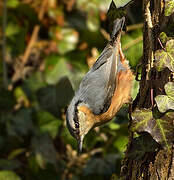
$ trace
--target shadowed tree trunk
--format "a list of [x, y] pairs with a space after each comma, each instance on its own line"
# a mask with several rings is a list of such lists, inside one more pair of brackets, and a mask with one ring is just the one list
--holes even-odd
[[[168, 82], [173, 80], [171, 71], [167, 68], [159, 72], [156, 70], [155, 63], [155, 51], [158, 49], [162, 49], [162, 45], [159, 40], [159, 35], [164, 29], [169, 18], [164, 16], [164, 7], [165, 5], [163, 0], [143, 0], [144, 26], [143, 48], [142, 69], [139, 94], [133, 103], [132, 111], [134, 112], [135, 109], [140, 109], [145, 108], [152, 111], [156, 108], [156, 104], [154, 98], [158, 95], [165, 94], [164, 85]], [[163, 147], [158, 144], [155, 145], [155, 148], [150, 145], [153, 140], [151, 136], [147, 133], [142, 133], [139, 137], [135, 138], [132, 132], [130, 132], [129, 143], [122, 165], [121, 174], [122, 179], [129, 180], [156, 180], [160, 179], [165, 180], [174, 180], [174, 145], [170, 145], [170, 150]], [[139, 147], [141, 145], [148, 149], [146, 152]], [[130, 128], [133, 122], [131, 118]], [[138, 158], [137, 153], [141, 154]], [[155, 140], [153, 143], [156, 144]]]

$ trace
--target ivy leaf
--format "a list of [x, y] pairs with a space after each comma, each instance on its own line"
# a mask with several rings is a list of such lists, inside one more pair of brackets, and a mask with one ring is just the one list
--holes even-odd
[[174, 83], [172, 82], [167, 82], [169, 83], [165, 84], [164, 88], [167, 95], [157, 95], [159, 96], [155, 97], [155, 100], [157, 104], [159, 111], [163, 113], [170, 109], [174, 110]]
[[160, 71], [164, 69], [166, 67], [168, 67], [173, 73], [174, 71], [174, 39], [170, 40], [166, 43], [166, 51], [162, 50], [158, 50], [155, 52], [156, 66], [158, 71]]
[[166, 43], [169, 39], [166, 34], [167, 33], [161, 32], [159, 36], [162, 43]]
[[46, 111], [39, 111], [41, 112], [37, 112], [36, 117], [37, 121], [38, 119], [39, 128], [42, 133], [44, 133], [48, 132], [52, 138], [55, 138], [58, 132], [58, 129], [59, 127], [62, 123], [62, 121], [58, 119], [54, 116], [48, 112]]
[[45, 110], [49, 112], [58, 118], [61, 113], [59, 112], [61, 108], [65, 107], [68, 104], [72, 98], [74, 94], [74, 91], [72, 87], [71, 83], [67, 77], [62, 77], [59, 82], [55, 85], [51, 85], [41, 88], [37, 91], [37, 96], [40, 106]]
[[149, 135], [151, 134], [145, 133], [141, 135], [140, 136], [133, 139], [131, 147], [128, 154], [128, 157], [132, 158], [130, 159], [138, 160], [144, 157], [145, 153], [150, 152], [154, 152], [155, 150], [159, 145], [152, 137], [152, 136]]
[[174, 112], [169, 112], [164, 115], [159, 119], [160, 118], [154, 118], [153, 115], [152, 111], [146, 109], [140, 110], [136, 109], [132, 114], [132, 121], [131, 130], [134, 132], [143, 133], [141, 132], [146, 132], [150, 134], [152, 136], [154, 140], [163, 146], [165, 146], [169, 148], [169, 146], [174, 140], [174, 131], [173, 122]]
[[53, 55], [48, 56], [45, 61], [46, 61], [46, 65], [44, 73], [45, 77], [47, 83], [52, 85], [57, 83], [61, 78], [61, 77], [70, 75], [70, 72], [68, 68], [68, 65], [65, 58], [63, 57], [61, 57], [57, 55], [53, 54]]
[[117, 161], [120, 158], [116, 155], [114, 154], [110, 154], [108, 155], [103, 158], [93, 158], [88, 161], [84, 170], [84, 174], [85, 176], [88, 175], [110, 175], [115, 172], [115, 165]]
[[39, 134], [33, 137], [32, 140], [32, 146], [35, 153], [37, 162], [40, 167], [44, 169], [46, 164], [46, 163], [50, 163], [54, 165], [55, 165], [57, 161], [56, 158], [56, 151], [53, 144], [51, 137], [48, 134], [44, 133], [46, 134]]
[[165, 16], [170, 16], [174, 11], [174, 0], [165, 0], [165, 14], [164, 12]]

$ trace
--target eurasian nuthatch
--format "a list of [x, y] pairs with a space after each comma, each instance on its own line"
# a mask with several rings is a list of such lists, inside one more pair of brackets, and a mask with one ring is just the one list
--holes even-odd
[[79, 88], [71, 102], [67, 110], [66, 116], [66, 120], [67, 126], [72, 136], [76, 138], [78, 142], [78, 149], [81, 153], [84, 136], [88, 133], [91, 128], [104, 124], [113, 118], [124, 103], [128, 103], [130, 99], [130, 93], [132, 85], [133, 79], [133, 75], [125, 58], [122, 51], [121, 46], [120, 40], [121, 36], [121, 32], [125, 22], [125, 17], [115, 20], [113, 30], [111, 35], [111, 39], [106, 46], [101, 54], [92, 67], [84, 77], [80, 84]]

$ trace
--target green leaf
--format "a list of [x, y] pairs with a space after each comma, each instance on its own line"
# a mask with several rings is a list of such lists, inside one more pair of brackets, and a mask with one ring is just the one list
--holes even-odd
[[68, 65], [65, 58], [61, 57], [57, 55], [51, 55], [46, 58], [46, 64], [45, 71], [44, 73], [46, 78], [46, 82], [49, 84], [55, 84], [64, 76], [70, 75], [70, 70], [68, 69]]
[[133, 100], [135, 99], [139, 91], [139, 82], [134, 79], [133, 84], [133, 86], [131, 92], [131, 96]]
[[9, 117], [8, 121], [6, 122], [7, 124], [7, 130], [8, 134], [12, 136], [16, 136], [20, 137], [21, 136], [25, 136], [32, 132], [33, 130], [33, 123], [31, 117], [31, 111], [30, 109], [26, 109], [24, 108], [16, 112], [16, 114], [10, 114]]
[[23, 102], [25, 107], [28, 107], [30, 102], [29, 101], [29, 100], [23, 89], [19, 86], [15, 88], [14, 91], [14, 96], [16, 97], [16, 101], [20, 103], [21, 102]]
[[55, 165], [57, 161], [56, 158], [56, 151], [53, 144], [51, 137], [46, 133], [45, 134], [41, 134], [37, 135], [32, 138], [32, 146], [34, 150], [36, 157], [36, 159], [40, 167], [44, 169], [46, 164], [46, 163], [50, 163]]
[[134, 160], [138, 160], [144, 157], [145, 153], [152, 152], [154, 152], [157, 147], [159, 146], [148, 133], [145, 133], [141, 135], [140, 136], [133, 139], [132, 142], [130, 149], [128, 153], [128, 157], [129, 157]]
[[170, 109], [173, 109], [174, 111], [174, 101], [167, 96], [165, 95], [157, 95], [159, 96], [155, 97], [155, 100], [157, 104], [159, 111], [163, 113]]
[[170, 16], [174, 11], [174, 0], [165, 0], [165, 13], [164, 11], [165, 16]]
[[42, 108], [46, 110], [51, 113], [57, 117], [59, 116], [60, 110], [60, 109], [64, 107], [69, 103], [72, 98], [74, 94], [74, 92], [70, 82], [68, 78], [67, 77], [63, 77], [58, 83], [58, 84], [54, 86], [52, 85], [42, 88], [37, 91], [37, 97], [40, 104]]
[[15, 160], [0, 159], [0, 169], [3, 170], [13, 170], [18, 168], [22, 165], [21, 164], [19, 161]]
[[164, 87], [165, 89], [165, 91], [167, 95], [168, 96], [172, 99], [174, 100], [174, 82], [170, 82], [166, 83]]
[[[126, 34], [121, 38], [122, 48], [124, 51], [124, 53], [126, 57], [129, 61], [130, 65], [134, 67], [138, 64], [139, 60], [142, 56], [143, 50], [143, 41], [141, 40], [142, 34], [142, 29], [140, 29], [142, 28], [138, 29], [129, 33], [130, 34]], [[136, 44], [130, 46], [130, 44], [136, 39], [140, 39], [138, 43], [134, 43]]]
[[7, 3], [7, 7], [11, 8], [15, 8], [20, 4], [19, 0], [8, 0]]
[[84, 175], [110, 175], [115, 172], [115, 166], [116, 162], [119, 158], [119, 156], [117, 155], [110, 154], [105, 157], [103, 158], [93, 158], [88, 161], [86, 166], [84, 170]]
[[0, 180], [21, 180], [21, 179], [17, 174], [12, 171], [11, 171], [3, 170], [5, 171], [0, 171]]
[[18, 24], [16, 24], [13, 22], [9, 22], [7, 25], [6, 29], [5, 33], [6, 31], [6, 36], [8, 37], [18, 34], [20, 31], [20, 26], [19, 28]]
[[7, 7], [12, 8], [16, 8], [19, 4], [19, 0], [8, 0], [7, 3]]
[[158, 118], [155, 119], [153, 116], [152, 111], [144, 109], [142, 110], [138, 110], [137, 108], [132, 114], [132, 121], [131, 130], [134, 132], [143, 133], [141, 132], [146, 132], [150, 134], [156, 142], [160, 143], [161, 145], [169, 147], [169, 145], [173, 142], [174, 138], [174, 131], [173, 122], [174, 112], [169, 112], [162, 116], [160, 119]]
[[161, 41], [163, 42], [161, 43], [166, 43], [169, 39], [166, 34], [167, 33], [161, 32], [159, 36]]
[[25, 152], [27, 150], [24, 148], [19, 148], [17, 149], [16, 149], [11, 152], [10, 153], [8, 156], [9, 161], [11, 159], [13, 159], [17, 157], [17, 156]]
[[166, 95], [159, 95], [155, 97], [155, 100], [157, 104], [157, 106], [160, 112], [164, 113], [165, 112], [170, 109], [174, 110], [174, 83], [172, 82], [167, 82], [169, 83], [165, 84], [164, 88], [166, 93]]
[[36, 117], [38, 121], [39, 128], [42, 133], [46, 133], [46, 132], [50, 134], [52, 138], [55, 138], [58, 132], [58, 129], [59, 127], [62, 123], [62, 121], [57, 119], [57, 118], [54, 117], [56, 116], [53, 116], [49, 113], [45, 111], [39, 111], [36, 115]]
[[88, 29], [91, 31], [97, 31], [99, 27], [99, 24], [100, 26], [98, 11], [97, 13], [94, 9], [92, 13], [88, 13], [87, 24]]
[[79, 37], [78, 32], [73, 29], [69, 28], [63, 28], [57, 27], [53, 27], [50, 32], [51, 39], [52, 37], [57, 43], [58, 52], [63, 55], [64, 54], [75, 49], [78, 42], [79, 41]]
[[128, 137], [126, 136], [119, 136], [114, 143], [114, 145], [120, 152], [124, 152], [126, 150], [126, 146], [128, 142]]
[[171, 70], [173, 73], [174, 71], [174, 40], [172, 39], [173, 40], [169, 40], [166, 44], [166, 51], [162, 50], [157, 50], [155, 53], [155, 61], [156, 59], [155, 65], [157, 66], [157, 70], [160, 71], [164, 69], [166, 67], [168, 67], [170, 71]]

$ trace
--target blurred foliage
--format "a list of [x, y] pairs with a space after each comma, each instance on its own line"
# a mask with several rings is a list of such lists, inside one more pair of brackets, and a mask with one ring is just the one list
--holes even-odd
[[[126, 105], [120, 110], [115, 119], [103, 127], [97, 128], [90, 132], [85, 139], [83, 153], [78, 158], [76, 150], [76, 142], [70, 135], [66, 127], [65, 120], [65, 114], [67, 106], [79, 84], [82, 78], [89, 68], [88, 65], [93, 64], [107, 42], [107, 11], [111, 2], [108, 0], [38, 0], [7, 0], [7, 25], [5, 33], [7, 40], [6, 58], [8, 66], [8, 91], [2, 87], [2, 66], [0, 68], [0, 133], [0, 180], [18, 180], [22, 179], [31, 180], [61, 179], [60, 180], [70, 179], [77, 180], [108, 179], [119, 176], [121, 162], [128, 140], [128, 131], [127, 127], [128, 117], [128, 109]], [[127, 26], [136, 25], [127, 32], [122, 34], [122, 46], [126, 57], [130, 62], [131, 67], [135, 69], [138, 62], [142, 55], [142, 28], [136, 24], [142, 23], [141, 2], [137, 0], [129, 5], [125, 10], [127, 13]], [[131, 1], [128, 0], [114, 1], [118, 7], [122, 7]], [[138, 91], [139, 83], [135, 82], [132, 94], [134, 99]], [[0, 24], [2, 25], [2, 14], [3, 0], [0, 3]], [[2, 38], [2, 27], [0, 25], [0, 37]], [[32, 42], [32, 48], [28, 48]], [[138, 9], [134, 15], [135, 8]], [[2, 65], [2, 59], [0, 59], [0, 64]]]

